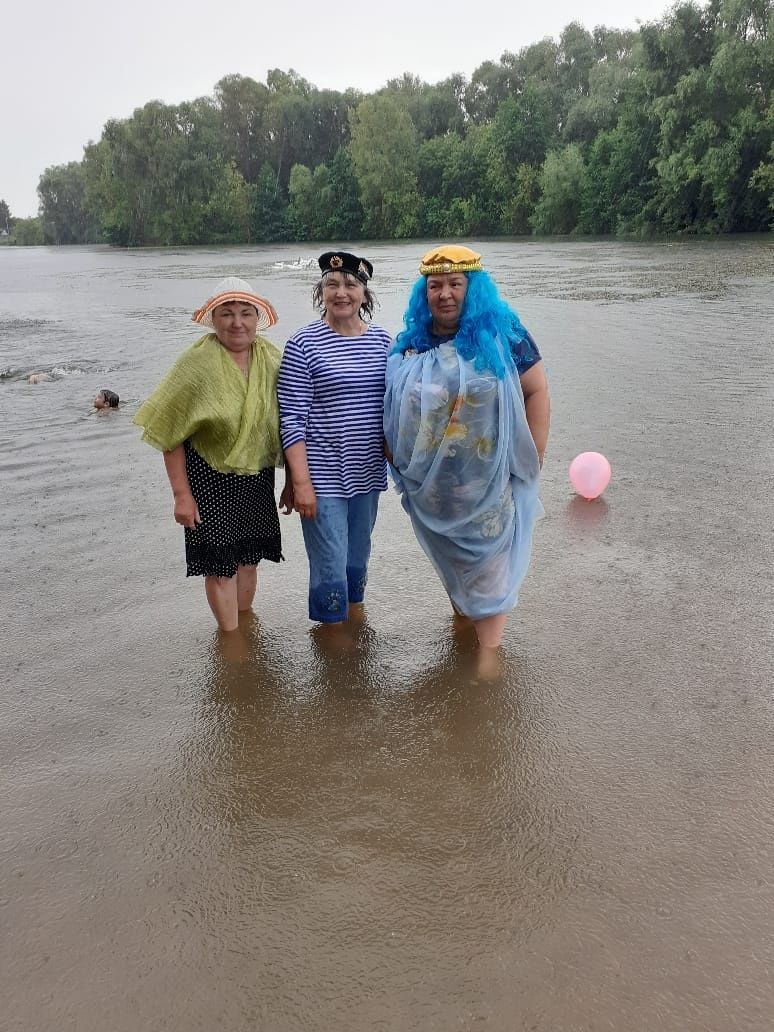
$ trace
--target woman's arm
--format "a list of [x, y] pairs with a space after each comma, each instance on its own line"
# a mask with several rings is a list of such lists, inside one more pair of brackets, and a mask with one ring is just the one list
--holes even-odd
[[174, 515], [175, 521], [185, 527], [193, 529], [201, 522], [198, 506], [192, 494], [186, 470], [184, 446], [182, 444], [171, 451], [164, 451], [163, 456], [167, 474], [174, 497]]
[[285, 346], [279, 370], [277, 388], [280, 413], [280, 431], [291, 490], [286, 487], [281, 497], [281, 504], [294, 508], [303, 518], [316, 518], [316, 497], [309, 469], [306, 446], [306, 430], [309, 413], [314, 398], [313, 377], [301, 342], [295, 338], [290, 338]]
[[527, 422], [537, 450], [541, 468], [542, 467], [549, 434], [550, 422], [550, 398], [547, 380], [542, 360], [531, 367], [519, 377], [524, 398]]
[[306, 446], [305, 441], [299, 441], [285, 449], [285, 459], [290, 471], [293, 495], [293, 506], [302, 517], [314, 519], [316, 515], [316, 494], [312, 483], [308, 465]]

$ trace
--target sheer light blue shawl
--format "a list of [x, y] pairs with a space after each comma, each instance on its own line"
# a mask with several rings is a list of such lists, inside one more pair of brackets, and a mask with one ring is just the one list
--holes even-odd
[[515, 370], [501, 378], [476, 369], [473, 361], [461, 357], [452, 341], [420, 353], [393, 354], [388, 360], [384, 424], [386, 441], [393, 455], [392, 475], [419, 542], [436, 569], [456, 609], [469, 617], [479, 618], [509, 611], [517, 604], [519, 589], [529, 565], [534, 522], [544, 512], [538, 496], [539, 460], [527, 423], [519, 378]]

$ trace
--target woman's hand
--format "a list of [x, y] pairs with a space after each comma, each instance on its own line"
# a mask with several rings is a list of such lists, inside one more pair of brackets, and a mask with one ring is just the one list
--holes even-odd
[[177, 523], [190, 529], [195, 529], [201, 522], [198, 506], [191, 492], [175, 494], [174, 499], [174, 518]]
[[294, 499], [294, 508], [302, 518], [314, 519], [316, 516], [316, 494], [311, 479], [300, 483], [293, 483]]
[[280, 496], [278, 507], [284, 515], [290, 515], [294, 508], [294, 489], [291, 479], [287, 477]]

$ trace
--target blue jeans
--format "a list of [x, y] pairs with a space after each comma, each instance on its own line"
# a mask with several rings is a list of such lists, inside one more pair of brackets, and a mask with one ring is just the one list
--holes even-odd
[[349, 603], [362, 603], [367, 579], [367, 571], [371, 548], [371, 535], [376, 519], [380, 492], [376, 490], [351, 498], [317, 497], [317, 519], [301, 519], [301, 525], [310, 568], [309, 607], [309, 619], [324, 623], [340, 622], [346, 619]]

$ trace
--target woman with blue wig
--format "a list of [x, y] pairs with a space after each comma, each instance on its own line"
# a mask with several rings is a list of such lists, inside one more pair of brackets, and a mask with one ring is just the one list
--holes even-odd
[[387, 451], [396, 485], [421, 546], [437, 570], [457, 616], [472, 619], [481, 647], [499, 647], [510, 610], [517, 604], [519, 588], [528, 568], [534, 522], [544, 512], [538, 496], [540, 471], [549, 433], [550, 409], [548, 387], [540, 352], [516, 313], [503, 301], [476, 251], [457, 245], [443, 245], [424, 255], [405, 316], [405, 324], [388, 358], [384, 424]]

